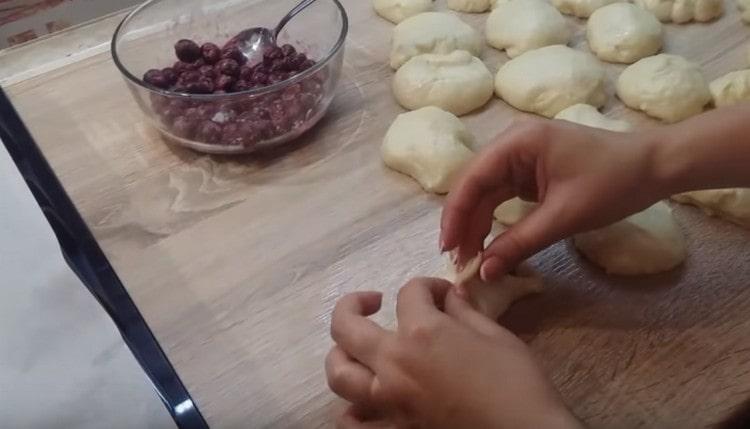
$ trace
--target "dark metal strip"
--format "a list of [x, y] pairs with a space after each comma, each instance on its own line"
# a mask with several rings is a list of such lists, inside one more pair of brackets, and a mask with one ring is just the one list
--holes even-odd
[[56, 236], [67, 263], [114, 321], [127, 345], [152, 382], [158, 394], [179, 428], [190, 429], [207, 429], [208, 425], [142, 316], [75, 207], [4, 92], [0, 87], [0, 137], [30, 189]]

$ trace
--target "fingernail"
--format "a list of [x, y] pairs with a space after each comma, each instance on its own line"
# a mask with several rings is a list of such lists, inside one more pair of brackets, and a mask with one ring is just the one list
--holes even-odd
[[480, 275], [481, 279], [485, 282], [491, 281], [494, 277], [502, 268], [502, 263], [500, 259], [496, 257], [490, 257], [481, 264], [480, 271]]
[[447, 248], [447, 245], [444, 238], [442, 237], [441, 236], [439, 245], [440, 247], [440, 252], [443, 253], [447, 251], [446, 246]]

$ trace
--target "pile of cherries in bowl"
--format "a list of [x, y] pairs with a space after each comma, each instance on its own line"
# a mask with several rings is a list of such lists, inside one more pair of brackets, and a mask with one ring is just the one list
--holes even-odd
[[319, 101], [324, 94], [325, 69], [287, 85], [281, 84], [314, 67], [316, 63], [291, 45], [274, 46], [263, 53], [262, 60], [250, 65], [233, 38], [222, 47], [210, 42], [201, 45], [191, 40], [182, 39], [175, 44], [176, 61], [171, 67], [147, 70], [142, 80], [156, 90], [151, 95], [152, 109], [167, 132], [180, 139], [205, 145], [229, 146], [246, 150], [260, 143], [278, 140], [287, 140], [303, 132], [317, 120], [316, 116], [323, 114]]

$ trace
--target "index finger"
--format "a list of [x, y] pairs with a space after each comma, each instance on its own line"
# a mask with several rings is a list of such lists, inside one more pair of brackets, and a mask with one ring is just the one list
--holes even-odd
[[486, 196], [493, 196], [496, 201], [496, 206], [513, 197], [512, 184], [506, 176], [509, 170], [507, 164], [508, 148], [499, 141], [498, 144], [479, 154], [469, 165], [453, 187], [445, 201], [441, 219], [441, 251], [450, 251], [461, 245], [464, 238], [469, 234], [472, 223], [475, 219], [475, 213], [480, 206], [489, 204], [483, 202]]
[[359, 292], [347, 295], [340, 299], [333, 310], [331, 326], [331, 335], [333, 339], [346, 353], [365, 365], [372, 369], [377, 351], [387, 335], [387, 331], [366, 317], [377, 312], [380, 308], [382, 300], [382, 294], [375, 292]]

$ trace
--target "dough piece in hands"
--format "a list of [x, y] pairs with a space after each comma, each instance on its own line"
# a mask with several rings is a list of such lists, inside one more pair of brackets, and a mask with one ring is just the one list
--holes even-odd
[[710, 21], [717, 18], [723, 14], [723, 0], [635, 0], [635, 4], [640, 7], [653, 13], [661, 22], [673, 22], [679, 24], [687, 23], [691, 21], [704, 22]]
[[507, 55], [512, 58], [531, 50], [551, 45], [566, 45], [572, 37], [572, 30], [563, 16], [552, 5], [542, 0], [518, 0], [505, 2], [497, 6], [489, 16], [486, 22], [486, 37], [489, 44], [498, 50], [506, 50]]
[[390, 64], [393, 69], [397, 69], [414, 56], [428, 53], [441, 54], [447, 54], [457, 50], [465, 50], [477, 57], [481, 56], [482, 44], [482, 38], [476, 30], [453, 14], [438, 12], [427, 12], [405, 19], [394, 28], [390, 58]]
[[705, 78], [699, 66], [677, 55], [665, 54], [660, 54], [642, 59], [626, 68], [619, 77], [617, 84], [617, 95], [626, 105], [634, 109], [641, 110], [651, 116], [669, 123], [677, 122], [702, 112], [705, 105], [711, 101], [711, 95]]
[[448, 8], [457, 11], [461, 12], [474, 13], [480, 13], [488, 11], [492, 6], [493, 0], [447, 0], [447, 4]]
[[737, 6], [741, 13], [741, 17], [742, 21], [746, 23], [750, 23], [750, 0], [737, 0]]
[[653, 274], [669, 271], [682, 263], [686, 257], [686, 244], [683, 233], [675, 221], [670, 207], [665, 202], [660, 202], [645, 210], [607, 227], [575, 236], [574, 243], [587, 259], [604, 269], [608, 274], [623, 275], [627, 276]]
[[467, 293], [470, 302], [478, 311], [492, 320], [496, 320], [505, 313], [514, 302], [528, 295], [543, 292], [543, 282], [540, 276], [534, 270], [524, 263], [520, 265], [512, 274], [505, 276], [501, 281], [484, 283], [479, 276], [479, 272], [482, 260], [481, 254], [467, 263], [463, 270], [457, 271], [455, 265], [451, 264], [454, 274], [452, 280], [456, 285]]
[[553, 119], [563, 120], [594, 128], [603, 129], [616, 132], [627, 132], [632, 130], [631, 124], [625, 121], [613, 119], [607, 117], [601, 113], [593, 106], [585, 104], [578, 104], [567, 108], [557, 114]]
[[709, 85], [709, 89], [715, 106], [720, 107], [729, 106], [750, 100], [750, 70], [741, 70], [729, 73], [713, 81]]
[[391, 22], [397, 24], [406, 19], [412, 16], [431, 10], [433, 6], [433, 0], [373, 0], [373, 6], [377, 14]]
[[706, 190], [689, 192], [673, 196], [672, 199], [680, 203], [694, 205], [700, 208], [710, 216], [717, 216], [728, 220], [736, 224], [750, 229], [750, 189], [746, 188], [732, 188], [730, 189]]
[[397, 71], [393, 80], [393, 90], [396, 100], [406, 109], [413, 110], [427, 106], [435, 106], [459, 116], [470, 112], [484, 105], [493, 97], [493, 76], [482, 61], [465, 51], [460, 50], [447, 54], [424, 54], [412, 58]]
[[561, 12], [568, 15], [572, 15], [581, 18], [587, 18], [595, 11], [600, 8], [605, 6], [623, 0], [552, 0], [552, 4]]
[[596, 10], [590, 17], [587, 24], [587, 38], [591, 49], [601, 60], [618, 63], [632, 63], [642, 58], [656, 54], [660, 51], [663, 41], [663, 31], [661, 22], [650, 12], [629, 3], [615, 3]]
[[537, 206], [539, 204], [532, 202], [528, 202], [516, 197], [503, 203], [494, 210], [494, 218], [504, 226], [510, 226], [514, 225], [520, 221], [533, 211]]
[[451, 185], [467, 162], [474, 156], [470, 148], [473, 144], [474, 139], [462, 122], [453, 114], [432, 106], [399, 115], [388, 130], [381, 148], [382, 158], [388, 167], [414, 178], [426, 191], [441, 194], [449, 192]]
[[[551, 118], [567, 107], [581, 103], [602, 107], [608, 98], [605, 89], [606, 72], [604, 68], [593, 55], [561, 45], [553, 45], [527, 52], [505, 63], [498, 72], [495, 81], [495, 90], [497, 95], [512, 106], [520, 110], [538, 114]], [[527, 0], [513, 0], [521, 2]]]

